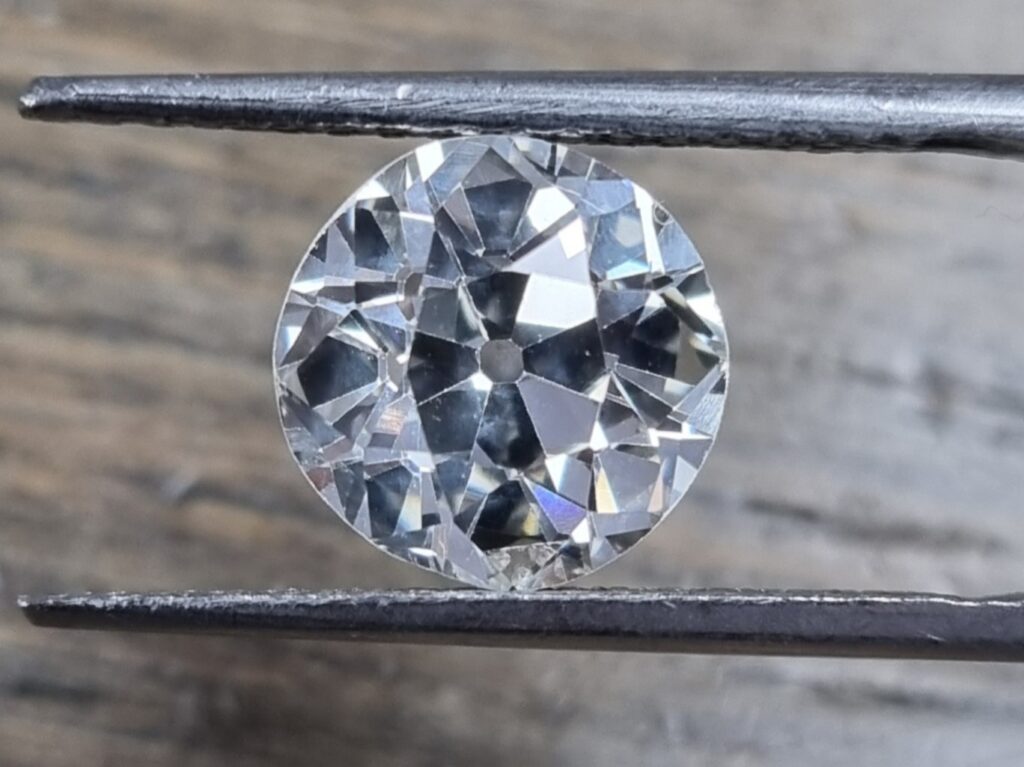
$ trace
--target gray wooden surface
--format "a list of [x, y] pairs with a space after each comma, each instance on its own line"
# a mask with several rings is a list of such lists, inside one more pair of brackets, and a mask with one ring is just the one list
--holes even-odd
[[[328, 645], [298, 642], [69, 634], [29, 629], [12, 606], [16, 593], [60, 590], [392, 586], [436, 583], [374, 552], [330, 516], [292, 465], [276, 426], [268, 361], [273, 324], [288, 276], [313, 234], [348, 191], [410, 142], [29, 124], [14, 115], [15, 95], [32, 74], [135, 71], [570, 67], [729, 68], [1020, 71], [1024, 7], [1015, 2], [647, 2], [269, 2], [0, 0], [0, 606], [0, 765], [534, 764], [767, 765], [1017, 765], [1024, 756], [1024, 668], [962, 664], [705, 658]], [[729, 323], [735, 381], [720, 441], [687, 504], [643, 546], [587, 584], [900, 588], [976, 593], [1024, 590], [1023, 462], [1024, 458], [1024, 165], [939, 156], [833, 157], [732, 152], [599, 149], [595, 154], [648, 186], [680, 217], [704, 254]]]

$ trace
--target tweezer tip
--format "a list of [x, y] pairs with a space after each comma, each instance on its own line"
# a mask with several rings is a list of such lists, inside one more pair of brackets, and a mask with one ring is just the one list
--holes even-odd
[[34, 118], [38, 116], [42, 105], [45, 103], [45, 96], [48, 90], [45, 86], [44, 82], [44, 78], [35, 78], [29, 84], [19, 98], [18, 103], [18, 110], [21, 117], [28, 119]]
[[39, 625], [38, 622], [45, 600], [36, 599], [27, 595], [19, 595], [16, 600], [17, 606], [28, 621], [34, 625]]
[[31, 80], [20, 96], [18, 102], [18, 110], [21, 117], [27, 119], [51, 120], [60, 119], [65, 116], [78, 91], [74, 78], [42, 76]]
[[18, 607], [27, 621], [31, 624], [38, 627], [51, 627], [61, 625], [61, 618], [69, 611], [73, 613], [81, 604], [88, 595], [81, 595], [77, 599], [70, 595], [51, 595], [41, 596], [19, 595], [16, 601]]

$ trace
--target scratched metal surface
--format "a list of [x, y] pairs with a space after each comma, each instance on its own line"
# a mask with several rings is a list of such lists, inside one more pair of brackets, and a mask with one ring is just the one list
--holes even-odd
[[521, 72], [375, 73], [40, 77], [25, 91], [20, 104], [24, 117], [50, 120], [206, 127], [356, 135], [361, 134], [436, 137], [474, 133], [527, 133], [556, 140], [602, 144], [727, 147], [822, 151], [947, 151], [1019, 159], [1024, 152], [1024, 76], [733, 72]]
[[949, 595], [868, 592], [719, 589], [562, 589], [534, 592], [497, 593], [473, 589], [456, 589], [186, 592], [181, 594], [119, 592], [103, 594], [56, 595], [20, 601], [27, 618], [36, 626], [53, 628], [244, 637], [283, 637], [332, 641], [552, 650], [884, 658], [1024, 662], [1024, 597], [1018, 594], [971, 599]]
[[[424, 14], [420, 3], [126, 1], [0, 3], [0, 206], [0, 355], [0, 763], [16, 765], [361, 763], [395, 765], [473, 762], [507, 764], [923, 765], [1018, 764], [1024, 676], [1017, 667], [925, 662], [687, 657], [337, 644], [48, 632], [27, 626], [13, 604], [20, 592], [437, 586], [347, 536], [296, 476], [277, 431], [267, 363], [270, 336], [285, 282], [314, 231], [355, 184], [408, 146], [410, 141], [36, 124], [17, 118], [15, 97], [33, 75], [90, 72], [402, 69], [621, 68], [1015, 72], [1024, 9], [1010, 0], [839, 3], [645, 3], [446, 0]], [[1020, 507], [1024, 428], [1023, 259], [1022, 167], [1017, 163], [948, 156], [814, 156], [789, 153], [599, 148], [595, 154], [651, 187], [682, 220], [708, 259], [736, 353], [735, 381], [721, 438], [688, 503], [650, 541], [587, 586], [911, 589], [971, 595], [1020, 591], [1024, 535]]]

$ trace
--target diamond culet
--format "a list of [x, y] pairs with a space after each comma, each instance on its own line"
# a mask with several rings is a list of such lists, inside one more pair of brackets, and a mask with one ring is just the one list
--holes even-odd
[[284, 433], [297, 463], [325, 502], [363, 537], [396, 557], [477, 586], [504, 590], [554, 587], [599, 568], [632, 547], [678, 505], [708, 453], [717, 432], [727, 389], [728, 357], [724, 326], [702, 261], [680, 226], [646, 191], [581, 152], [536, 139], [495, 136], [427, 143], [383, 169], [346, 201], [313, 243], [294, 275], [279, 322], [273, 364]]
[[481, 371], [492, 383], [508, 383], [517, 381], [523, 374], [523, 362], [522, 351], [518, 345], [508, 339], [495, 339], [486, 341], [480, 349], [479, 356]]

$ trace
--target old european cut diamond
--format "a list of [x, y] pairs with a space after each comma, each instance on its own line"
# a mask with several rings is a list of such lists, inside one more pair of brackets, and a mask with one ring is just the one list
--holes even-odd
[[636, 543], [679, 503], [710, 448], [720, 422], [726, 392], [727, 342], [718, 306], [698, 254], [679, 225], [646, 191], [580, 152], [533, 138], [481, 137], [428, 143], [391, 164], [358, 189], [321, 232], [295, 273], [279, 322], [274, 361], [281, 418], [288, 442], [302, 470], [325, 501], [365, 538], [399, 558], [475, 585], [498, 589], [530, 589], [561, 584], [606, 564]]

